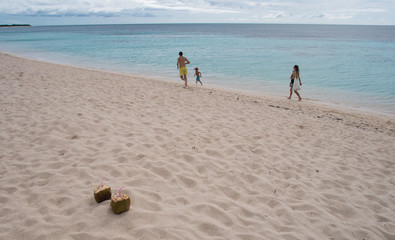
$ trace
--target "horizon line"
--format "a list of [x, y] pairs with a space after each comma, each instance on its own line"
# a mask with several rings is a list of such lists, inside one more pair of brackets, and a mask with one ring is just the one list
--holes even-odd
[[174, 25], [184, 25], [182, 24], [188, 25], [201, 24], [201, 25], [205, 24], [209, 25], [210, 24], [226, 24], [233, 25], [231, 24], [259, 25], [314, 25], [335, 26], [384, 26], [395, 27], [395, 25], [389, 24], [345, 24], [323, 23], [256, 23], [252, 22], [250, 23], [246, 22], [242, 23], [243, 22], [237, 23], [238, 22], [229, 23], [223, 22], [201, 23], [196, 23], [192, 22], [188, 23], [172, 23], [168, 22], [170, 23], [109, 23], [87, 24], [66, 24], [44, 25], [35, 25], [29, 24], [33, 27], [41, 27], [62, 26], [89, 26], [110, 25], [167, 25], [165, 24]]

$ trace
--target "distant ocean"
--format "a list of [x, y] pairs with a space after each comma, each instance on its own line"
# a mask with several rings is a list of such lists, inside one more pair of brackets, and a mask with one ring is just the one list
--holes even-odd
[[142, 24], [134, 25], [47, 26], [37, 27], [0, 28], [0, 51], [52, 62], [147, 76], [179, 81], [176, 60], [180, 50], [191, 62], [189, 69], [189, 81], [194, 84], [193, 68], [198, 66], [202, 74], [202, 82], [207, 85], [257, 93], [280, 95], [286, 97], [289, 93], [289, 78], [293, 65], [299, 64], [303, 86], [301, 92], [303, 98], [386, 113], [395, 114], [395, 26], [355, 26], [333, 25], [294, 25], [272, 24]]

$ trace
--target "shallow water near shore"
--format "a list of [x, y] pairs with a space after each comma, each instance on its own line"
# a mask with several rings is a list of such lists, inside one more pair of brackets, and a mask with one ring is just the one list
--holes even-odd
[[0, 51], [53, 62], [161, 78], [170, 80], [179, 81], [176, 60], [179, 51], [183, 51], [191, 63], [189, 67], [189, 79], [194, 85], [193, 68], [198, 66], [202, 74], [202, 82], [209, 86], [215, 86], [258, 93], [288, 96], [289, 91], [288, 84], [293, 65], [297, 63], [300, 67], [303, 86], [301, 91], [302, 97], [357, 108], [361, 108], [391, 114], [395, 114], [395, 88], [393, 82], [395, 71], [395, 26], [350, 26], [326, 25], [237, 24], [145, 24], [143, 25], [102, 25], [80, 26], [48, 26], [24, 28], [0, 29]]

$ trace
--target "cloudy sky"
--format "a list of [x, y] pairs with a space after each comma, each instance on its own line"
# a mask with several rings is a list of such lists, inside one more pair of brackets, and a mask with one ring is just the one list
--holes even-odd
[[357, 24], [380, 25], [395, 25], [395, 0], [245, 0], [132, 0], [0, 0], [0, 24], [27, 23], [36, 25], [98, 24], [159, 23], [256, 23], [302, 23], [325, 24]]

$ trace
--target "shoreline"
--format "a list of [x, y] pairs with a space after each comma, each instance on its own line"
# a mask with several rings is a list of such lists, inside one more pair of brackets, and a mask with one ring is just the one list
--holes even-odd
[[[16, 57], [39, 62], [54, 64], [71, 67], [96, 71], [100, 71], [114, 74], [118, 74], [133, 77], [143, 78], [148, 79], [155, 81], [162, 81], [170, 83], [175, 83], [179, 82], [177, 76], [173, 78], [168, 77], [152, 76], [143, 76], [143, 75], [124, 72], [119, 72], [105, 69], [101, 69], [92, 67], [84, 67], [72, 64], [57, 62], [56, 61], [52, 62], [48, 59], [39, 59], [18, 54], [11, 53], [7, 52], [0, 52], [0, 54], [7, 54]], [[386, 116], [395, 119], [395, 112], [391, 112], [383, 110], [375, 110], [371, 108], [366, 108], [359, 106], [355, 106], [347, 105], [347, 103], [341, 102], [334, 102], [311, 98], [307, 97], [308, 98], [303, 98], [304, 102], [311, 104], [315, 104], [337, 108], [341, 109], [343, 111], [354, 111], [364, 113], [372, 114], [376, 114], [382, 116]], [[278, 94], [262, 93], [257, 91], [240, 89], [213, 84], [214, 85], [209, 86], [205, 85], [202, 87], [206, 89], [211, 89], [219, 91], [223, 91], [252, 97], [256, 97], [282, 99], [287, 99], [287, 96]], [[195, 86], [195, 84], [190, 84], [194, 82], [193, 77], [189, 81], [189, 85]], [[288, 93], [289, 89], [283, 92]]]
[[[395, 120], [391, 117], [337, 108], [306, 102], [290, 101], [282, 98], [260, 97], [210, 88], [192, 87], [184, 90], [182, 81], [173, 82], [50, 63], [22, 58], [0, 53], [0, 167], [1, 239], [92, 239], [169, 239], [173, 240], [196, 239], [216, 240], [221, 239], [250, 240], [273, 239], [395, 239], [395, 218], [394, 213], [395, 186], [393, 176], [395, 162]], [[97, 203], [92, 192], [104, 175], [104, 185], [109, 185], [114, 193], [124, 185], [122, 192], [132, 197], [130, 211], [117, 215], [112, 212], [109, 201]]]

